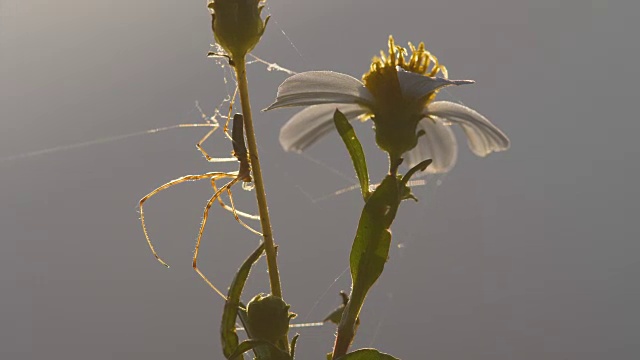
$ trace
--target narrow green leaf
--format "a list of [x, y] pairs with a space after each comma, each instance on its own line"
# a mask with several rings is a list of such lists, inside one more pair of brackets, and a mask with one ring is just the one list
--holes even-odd
[[353, 352], [347, 354], [339, 358], [338, 360], [399, 360], [399, 359], [388, 354], [382, 353], [375, 349], [360, 349]]
[[223, 353], [227, 359], [235, 352], [239, 345], [238, 337], [235, 328], [237, 315], [240, 310], [240, 297], [252, 266], [260, 257], [265, 249], [262, 243], [244, 262], [236, 274], [230, 286], [222, 317], [221, 326], [221, 338]]
[[291, 359], [294, 359], [296, 346], [298, 340], [300, 336], [299, 334], [296, 334], [293, 338], [291, 342], [291, 355], [290, 353]]
[[352, 160], [355, 171], [360, 183], [360, 185], [363, 197], [366, 201], [369, 195], [369, 178], [365, 155], [362, 147], [353, 128], [345, 116], [337, 108], [334, 114], [334, 123], [342, 139], [346, 146]]
[[387, 261], [391, 238], [390, 227], [394, 219], [401, 200], [399, 189], [401, 184], [397, 177], [388, 175], [370, 196], [363, 209], [350, 255], [350, 265], [353, 284], [352, 295], [358, 293], [364, 297], [370, 288], [381, 274]]
[[391, 240], [391, 233], [390, 228], [395, 218], [400, 202], [407, 196], [406, 187], [400, 176], [388, 174], [381, 183], [367, 199], [361, 215], [350, 255], [350, 265], [352, 280], [352, 289], [349, 301], [345, 308], [339, 326], [333, 353], [337, 356], [344, 355], [354, 338], [357, 327], [357, 320], [368, 292], [384, 270], [384, 266], [388, 257]]
[[428, 159], [419, 163], [409, 170], [402, 179], [401, 182], [406, 185], [407, 183], [414, 174], [418, 171], [423, 171], [432, 163], [432, 159]]
[[352, 289], [350, 299], [344, 310], [338, 329], [334, 351], [335, 355], [345, 354], [355, 335], [359, 315], [368, 292], [371, 287], [377, 280], [383, 271], [388, 256], [391, 240], [390, 227], [394, 219], [401, 200], [399, 188], [401, 184], [400, 179], [393, 175], [387, 175], [376, 189], [368, 198], [362, 212], [350, 255], [350, 265], [352, 280]]

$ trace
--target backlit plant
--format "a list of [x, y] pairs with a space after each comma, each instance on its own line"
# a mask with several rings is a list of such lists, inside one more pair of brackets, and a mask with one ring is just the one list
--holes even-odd
[[[460, 104], [435, 100], [439, 90], [445, 87], [472, 84], [471, 80], [450, 80], [446, 68], [420, 43], [417, 47], [409, 44], [409, 51], [395, 44], [390, 36], [387, 52], [375, 57], [361, 81], [348, 75], [327, 71], [313, 71], [296, 74], [285, 80], [278, 89], [275, 102], [265, 110], [294, 106], [306, 106], [284, 125], [280, 134], [280, 142], [285, 150], [302, 151], [331, 130], [336, 129], [344, 143], [358, 177], [364, 204], [357, 227], [349, 259], [352, 287], [349, 295], [343, 294], [344, 303], [326, 319], [337, 324], [337, 335], [332, 353], [325, 355], [329, 360], [387, 360], [396, 358], [374, 349], [349, 350], [360, 322], [359, 316], [369, 291], [382, 273], [388, 258], [392, 239], [391, 228], [399, 207], [404, 200], [417, 200], [410, 190], [410, 178], [419, 173], [440, 173], [450, 171], [456, 162], [458, 146], [450, 125], [455, 124], [462, 128], [471, 151], [479, 156], [508, 149], [509, 141], [505, 134], [479, 113]], [[278, 271], [276, 247], [273, 239], [252, 116], [246, 72], [246, 55], [258, 44], [269, 20], [261, 17], [263, 6], [259, 0], [214, 0], [210, 5], [213, 35], [224, 56], [235, 70], [242, 112], [233, 117], [233, 154], [240, 166], [237, 172], [211, 172], [199, 175], [188, 175], [172, 181], [156, 189], [140, 201], [143, 229], [153, 254], [165, 265], [155, 252], [145, 225], [142, 205], [148, 198], [169, 187], [182, 182], [205, 179], [210, 179], [214, 193], [207, 204], [194, 253], [193, 268], [225, 300], [220, 329], [223, 354], [226, 359], [242, 359], [250, 350], [255, 360], [294, 360], [297, 335], [289, 339], [289, 320], [296, 316], [284, 299]], [[225, 294], [214, 286], [196, 267], [199, 245], [210, 208], [216, 200], [242, 224], [263, 237], [261, 244], [242, 264]], [[389, 161], [388, 173], [374, 190], [371, 186], [364, 151], [349, 121], [357, 120], [372, 120], [377, 146], [386, 153]], [[257, 231], [246, 225], [239, 217], [253, 217], [236, 209], [231, 194], [231, 187], [238, 182], [255, 184], [259, 216], [261, 230]], [[252, 266], [266, 253], [271, 293], [254, 295], [246, 305], [240, 300]], [[247, 339], [241, 342], [236, 330], [239, 321], [246, 331]], [[228, 183], [219, 188], [215, 181], [230, 178]], [[224, 203], [220, 197], [224, 192], [229, 195], [230, 204]], [[198, 147], [209, 161], [217, 162], [201, 149], [199, 142]], [[407, 170], [401, 170], [402, 163], [407, 165]]]

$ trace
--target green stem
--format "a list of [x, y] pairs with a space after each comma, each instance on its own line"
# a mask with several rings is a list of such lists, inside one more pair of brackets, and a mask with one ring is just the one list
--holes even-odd
[[264, 241], [268, 270], [270, 281], [271, 293], [275, 296], [283, 298], [276, 256], [276, 248], [273, 237], [267, 203], [264, 183], [261, 170], [256, 139], [255, 134], [249, 97], [246, 69], [245, 56], [240, 59], [234, 59], [236, 73], [243, 115], [249, 154], [252, 168], [258, 206], [261, 225]]
[[355, 286], [352, 290], [349, 300], [344, 310], [337, 332], [336, 340], [334, 346], [332, 357], [334, 360], [346, 354], [355, 336], [357, 320], [364, 303], [367, 294], [359, 291], [359, 287]]

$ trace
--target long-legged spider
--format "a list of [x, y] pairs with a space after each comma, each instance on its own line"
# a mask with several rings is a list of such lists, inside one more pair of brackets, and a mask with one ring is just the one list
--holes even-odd
[[[239, 161], [239, 170], [231, 172], [209, 172], [198, 175], [186, 175], [171, 181], [159, 187], [142, 198], [139, 203], [140, 217], [142, 228], [148, 244], [153, 254], [159, 262], [168, 267], [167, 263], [159, 257], [151, 241], [145, 224], [143, 206], [148, 199], [165, 189], [184, 182], [206, 179], [210, 179], [214, 193], [205, 206], [202, 221], [196, 242], [192, 265], [194, 269], [207, 284], [222, 297], [226, 300], [226, 296], [217, 288], [210, 281], [200, 270], [197, 266], [197, 262], [200, 244], [208, 217], [209, 211], [214, 202], [218, 201], [223, 208], [233, 213], [235, 220], [249, 230], [258, 235], [263, 235], [242, 221], [240, 217], [259, 219], [257, 215], [252, 215], [236, 210], [233, 199], [231, 189], [237, 182], [242, 181], [243, 185], [252, 181], [251, 172], [251, 167], [248, 152], [245, 146], [243, 116], [237, 113], [233, 118], [233, 125], [231, 138], [233, 146], [232, 158], [214, 158], [208, 155], [201, 145], [218, 127], [217, 121], [211, 123], [212, 129], [195, 145], [209, 162]], [[216, 181], [222, 179], [232, 179], [220, 188], [216, 185]], [[225, 191], [228, 196], [230, 205], [225, 204], [220, 197]], [[228, 115], [224, 130], [227, 135], [228, 124], [231, 119]]]

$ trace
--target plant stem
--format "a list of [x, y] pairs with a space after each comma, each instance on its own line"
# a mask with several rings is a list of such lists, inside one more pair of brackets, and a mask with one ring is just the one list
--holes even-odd
[[357, 320], [364, 303], [366, 295], [361, 292], [355, 286], [350, 295], [350, 298], [346, 306], [341, 320], [338, 326], [337, 334], [332, 356], [334, 360], [346, 354], [355, 336]]
[[236, 75], [238, 83], [238, 87], [244, 119], [248, 149], [252, 168], [260, 219], [264, 242], [269, 276], [270, 280], [271, 293], [275, 296], [282, 298], [282, 292], [276, 256], [276, 248], [273, 237], [267, 203], [264, 183], [262, 175], [254, 129], [247, 82], [245, 56], [240, 59], [234, 59]]

